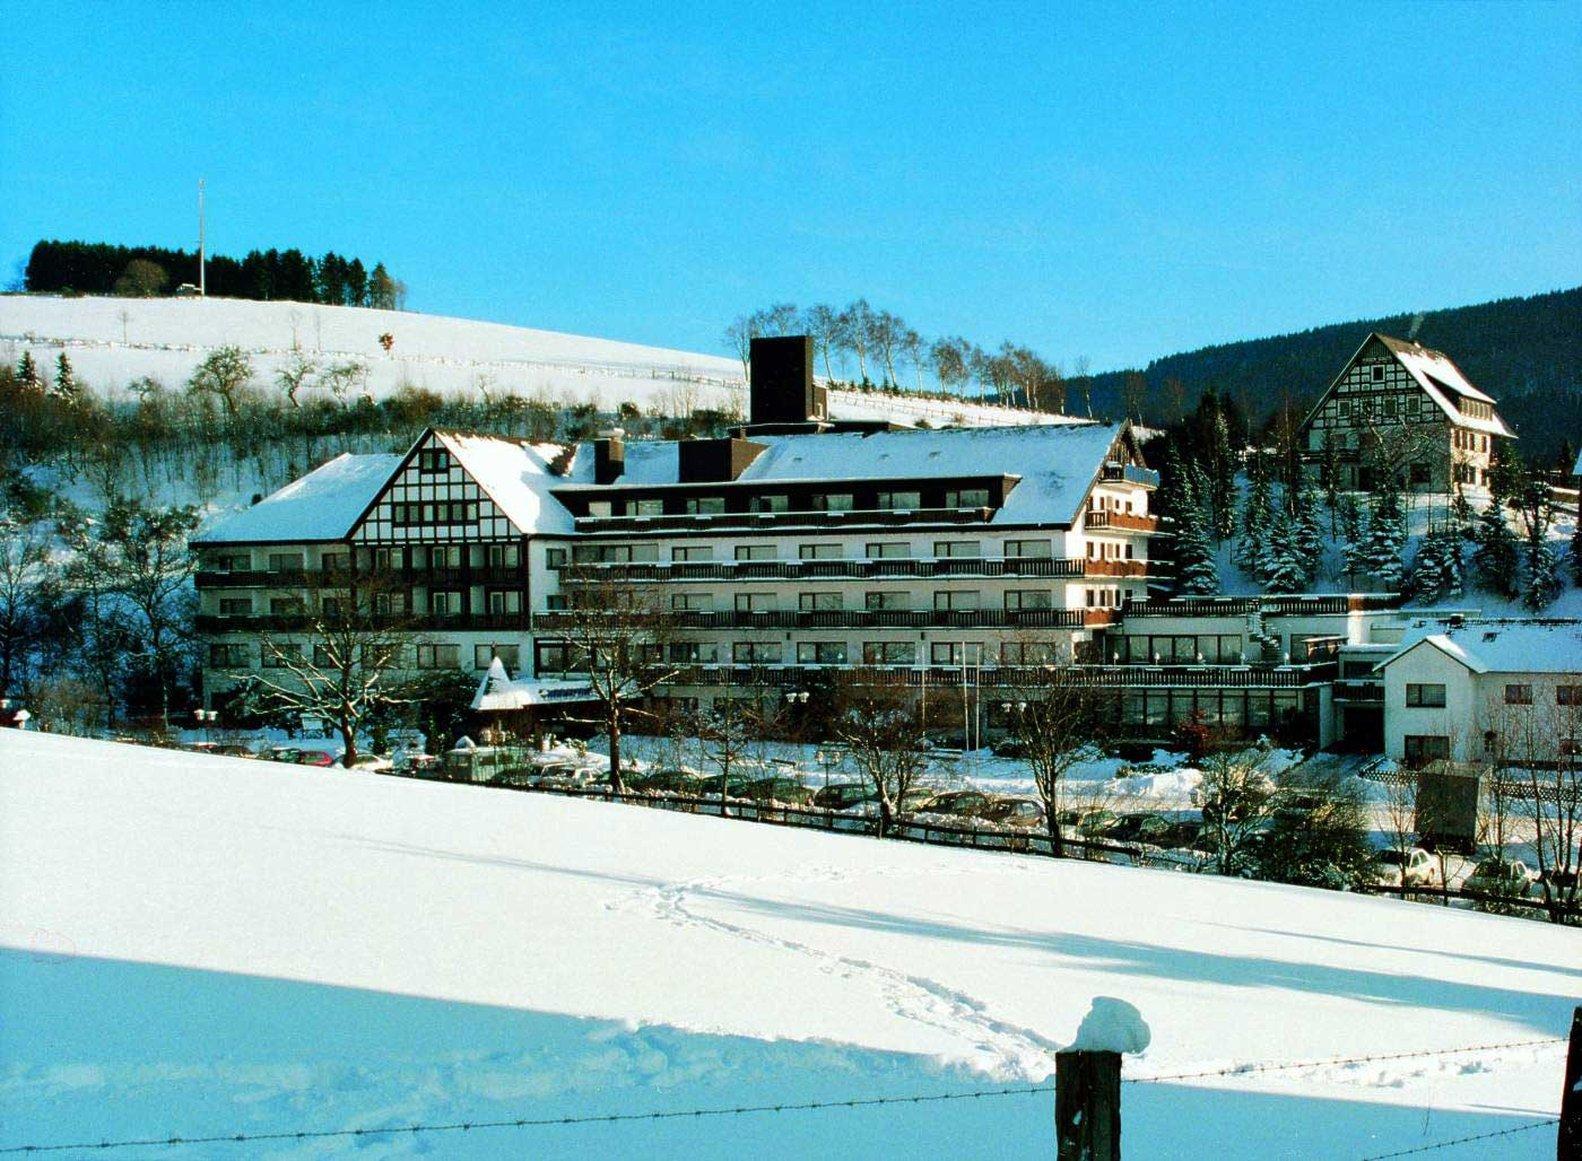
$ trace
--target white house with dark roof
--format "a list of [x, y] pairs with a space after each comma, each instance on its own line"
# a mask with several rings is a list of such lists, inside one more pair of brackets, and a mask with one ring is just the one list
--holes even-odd
[[1496, 401], [1476, 387], [1447, 355], [1415, 343], [1373, 333], [1363, 342], [1302, 423], [1297, 434], [1304, 465], [1316, 478], [1331, 472], [1341, 490], [1370, 490], [1383, 471], [1396, 475], [1402, 486], [1417, 491], [1446, 493], [1454, 487], [1484, 491], [1497, 440], [1516, 437], [1496, 411]]
[[1571, 620], [1456, 620], [1449, 623], [1422, 623], [1406, 634], [1397, 650], [1377, 665], [1383, 677], [1385, 709], [1385, 749], [1387, 756], [1410, 763], [1444, 759], [1470, 763], [1495, 756], [1515, 761], [1549, 762], [1577, 752], [1582, 739], [1582, 622]]

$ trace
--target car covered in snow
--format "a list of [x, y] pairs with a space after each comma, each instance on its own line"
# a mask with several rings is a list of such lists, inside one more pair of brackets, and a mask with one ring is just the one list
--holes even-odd
[[1516, 898], [1525, 897], [1531, 893], [1539, 875], [1520, 859], [1500, 859], [1496, 858], [1480, 861], [1460, 885], [1463, 891]]
[[1006, 796], [996, 798], [976, 816], [985, 821], [1017, 829], [1043, 829], [1045, 822], [1043, 806], [1037, 799], [1024, 797]]
[[981, 817], [995, 802], [995, 796], [976, 790], [958, 790], [936, 794], [924, 802], [920, 809], [925, 813], [956, 815], [968, 817]]
[[1393, 849], [1380, 850], [1375, 856], [1374, 879], [1379, 885], [1407, 888], [1438, 887], [1442, 882], [1439, 861], [1434, 855], [1419, 846], [1404, 852]]

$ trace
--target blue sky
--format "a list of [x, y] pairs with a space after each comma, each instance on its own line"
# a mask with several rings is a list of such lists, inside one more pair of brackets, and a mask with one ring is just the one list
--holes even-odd
[[882, 5], [604, 4], [400, 6], [0, 3], [17, 41], [0, 76], [0, 280], [9, 281], [39, 236], [191, 245], [195, 179], [209, 181], [210, 248], [230, 254], [277, 244], [382, 259], [409, 284], [414, 309], [713, 351], [731, 316], [776, 301], [841, 303], [861, 293], [929, 334], [962, 333], [988, 345], [1014, 338], [1067, 365], [1079, 355], [1105, 370], [1189, 347], [1378, 314], [1530, 293], [1582, 282], [1582, 7], [1575, 3], [1285, 5]]

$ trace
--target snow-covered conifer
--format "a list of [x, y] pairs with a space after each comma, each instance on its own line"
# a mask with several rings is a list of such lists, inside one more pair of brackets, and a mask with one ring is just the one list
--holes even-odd
[[65, 402], [73, 402], [80, 398], [81, 389], [66, 351], [63, 351], [58, 355], [54, 387], [54, 395]]
[[1476, 582], [1481, 589], [1513, 600], [1520, 592], [1518, 575], [1519, 555], [1518, 542], [1506, 519], [1503, 506], [1496, 501], [1489, 506], [1480, 517], [1475, 532], [1476, 547], [1473, 552], [1472, 560]]
[[1269, 533], [1267, 545], [1266, 591], [1278, 594], [1300, 593], [1306, 589], [1308, 582], [1307, 566], [1296, 548], [1294, 522], [1281, 513]]
[[1206, 509], [1199, 505], [1193, 505], [1177, 515], [1177, 534], [1175, 544], [1175, 577], [1174, 592], [1178, 595], [1208, 595], [1220, 591], [1220, 581], [1208, 535], [1208, 517]]
[[1539, 612], [1546, 608], [1558, 598], [1563, 587], [1558, 558], [1546, 542], [1539, 545], [1533, 557], [1526, 588], [1522, 595], [1523, 605], [1532, 612]]

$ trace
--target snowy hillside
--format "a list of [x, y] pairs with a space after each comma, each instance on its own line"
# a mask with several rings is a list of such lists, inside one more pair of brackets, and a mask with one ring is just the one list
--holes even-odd
[[[183, 298], [141, 299], [0, 295], [0, 360], [15, 363], [26, 349], [46, 368], [65, 349], [80, 376], [100, 390], [115, 393], [139, 377], [152, 376], [173, 387], [183, 383], [209, 351], [232, 344], [250, 353], [259, 379], [268, 382], [300, 350], [325, 366], [355, 362], [366, 369], [368, 392], [379, 398], [406, 384], [443, 393], [487, 390], [571, 402], [594, 401], [605, 411], [629, 400], [645, 410], [677, 415], [698, 408], [745, 408], [745, 384], [740, 363], [733, 359], [499, 324], [413, 313], [287, 302]], [[836, 418], [993, 424], [1050, 421], [1052, 417], [980, 405], [843, 391], [832, 392], [831, 409]], [[395, 340], [387, 353], [379, 339], [386, 333]]]
[[[1095, 996], [1129, 1000], [1152, 1026], [1152, 1046], [1125, 1067], [1138, 1080], [1234, 1066], [1416, 1053], [1403, 1059], [1330, 1063], [1126, 1087], [1124, 1109], [1128, 1157], [1357, 1157], [1518, 1126], [1555, 1113], [1582, 936], [1540, 924], [1370, 898], [1097, 865], [953, 851], [739, 824], [628, 807], [0, 731], [0, 1038], [0, 1146], [107, 1139], [392, 1128], [417, 1123], [581, 1116], [946, 1093], [1044, 1080]], [[1052, 1096], [1044, 1092], [970, 1100], [711, 1117], [268, 1142], [159, 1152], [161, 1156], [318, 1157], [355, 1153], [447, 1156], [1008, 1156], [1050, 1154]], [[1446, 1157], [1553, 1157], [1552, 1128], [1437, 1154]]]

